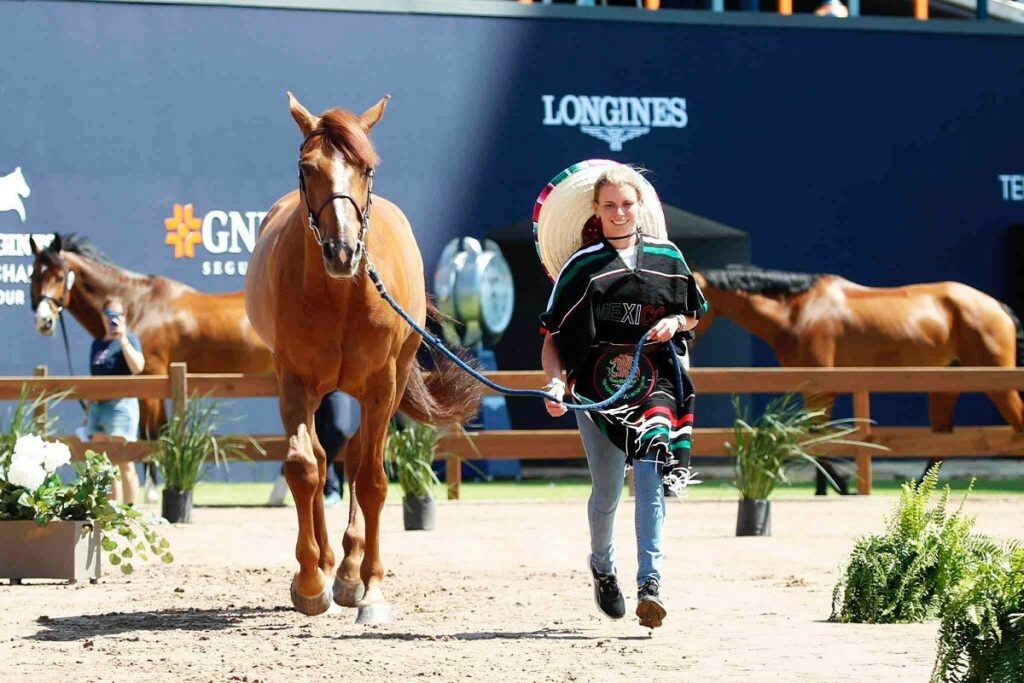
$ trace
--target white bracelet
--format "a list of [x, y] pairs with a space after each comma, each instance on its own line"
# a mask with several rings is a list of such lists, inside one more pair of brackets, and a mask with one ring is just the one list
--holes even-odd
[[543, 387], [543, 390], [548, 391], [553, 389], [558, 386], [565, 387], [565, 382], [561, 378], [557, 377], [552, 377], [548, 383], [548, 384]]

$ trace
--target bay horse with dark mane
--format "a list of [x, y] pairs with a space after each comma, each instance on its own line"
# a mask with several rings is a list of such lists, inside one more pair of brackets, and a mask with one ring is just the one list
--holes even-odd
[[[753, 266], [731, 266], [725, 269], [705, 270], [694, 274], [711, 307], [696, 334], [704, 334], [717, 314], [729, 319], [769, 344], [783, 367], [985, 366], [1011, 368], [1024, 365], [1024, 332], [1014, 310], [988, 295], [963, 283], [943, 282], [884, 288], [864, 287], [836, 275], [796, 273], [761, 269]], [[951, 432], [958, 393], [933, 393], [929, 395], [929, 417], [933, 432]], [[1018, 391], [1008, 390], [986, 393], [1009, 425], [1018, 432], [1024, 428], [1024, 404]], [[819, 397], [830, 410], [833, 396]]]
[[[273, 367], [270, 352], [253, 330], [246, 316], [243, 292], [216, 294], [202, 293], [183, 283], [169, 278], [132, 272], [115, 264], [85, 238], [72, 234], [55, 234], [51, 243], [42, 249], [31, 240], [34, 262], [30, 290], [37, 331], [45, 335], [54, 334], [61, 311], [68, 310], [93, 338], [105, 334], [102, 310], [106, 299], [116, 295], [124, 303], [128, 329], [140, 337], [146, 361], [143, 374], [167, 374], [172, 362], [186, 362], [190, 372], [203, 373], [217, 372], [268, 373]], [[167, 418], [164, 401], [157, 399], [140, 399], [140, 431], [143, 436], [156, 437]]]
[[[479, 385], [451, 363], [440, 364], [426, 380], [415, 358], [421, 339], [378, 294], [367, 273], [372, 266], [394, 299], [422, 325], [428, 312], [422, 259], [410, 223], [396, 205], [372, 193], [372, 177], [379, 160], [368, 134], [384, 115], [388, 96], [359, 116], [336, 108], [315, 117], [288, 92], [290, 112], [302, 136], [298, 162], [299, 187], [280, 199], [265, 217], [246, 278], [246, 307], [254, 328], [273, 353], [280, 394], [279, 405], [289, 444], [284, 471], [298, 513], [297, 559], [300, 567], [291, 584], [291, 600], [298, 611], [311, 616], [326, 611], [332, 602], [359, 609], [358, 623], [386, 622], [391, 614], [381, 588], [384, 570], [380, 557], [380, 513], [388, 490], [382, 457], [388, 422], [399, 408], [415, 419], [433, 424], [458, 423], [475, 415], [482, 391]], [[327, 462], [314, 427], [313, 414], [323, 395], [337, 388], [354, 397], [362, 407], [362, 424], [344, 450], [350, 505], [348, 525], [343, 538], [344, 555], [331, 586], [327, 579], [335, 564], [325, 521], [322, 490]]]

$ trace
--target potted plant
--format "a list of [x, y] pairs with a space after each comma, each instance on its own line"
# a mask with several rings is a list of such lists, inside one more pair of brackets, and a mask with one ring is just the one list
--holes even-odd
[[194, 489], [206, 470], [209, 458], [217, 465], [229, 458], [244, 458], [244, 440], [236, 437], [225, 437], [214, 434], [221, 418], [217, 403], [211, 400], [193, 398], [187, 402], [184, 411], [171, 417], [161, 431], [157, 449], [151, 457], [166, 483], [162, 492], [162, 516], [172, 523], [191, 523]]
[[790, 484], [785, 470], [794, 463], [809, 463], [823, 473], [831, 483], [831, 478], [809, 451], [826, 444], [847, 445], [853, 448], [871, 447], [883, 451], [885, 447], [847, 438], [857, 431], [857, 418], [827, 420], [825, 410], [805, 410], [797, 394], [787, 393], [770, 401], [761, 416], [751, 423], [747, 411], [734, 395], [733, 402], [737, 416], [733, 428], [733, 440], [725, 445], [734, 458], [736, 485], [740, 493], [736, 530], [736, 536], [766, 536], [771, 534], [770, 496], [778, 483]]
[[413, 422], [400, 430], [393, 422], [390, 427], [385, 452], [385, 459], [391, 476], [397, 478], [403, 493], [403, 518], [405, 530], [429, 530], [435, 527], [435, 504], [433, 486], [441, 484], [432, 468], [440, 435], [438, 431], [431, 426]]
[[173, 561], [168, 542], [151, 529], [148, 520], [136, 509], [109, 499], [114, 479], [121, 475], [103, 454], [87, 450], [84, 462], [71, 463], [77, 477], [66, 485], [56, 470], [70, 461], [71, 451], [65, 443], [44, 440], [38, 432], [46, 433], [51, 424], [44, 409], [59, 400], [60, 396], [41, 396], [30, 402], [23, 390], [9, 430], [0, 437], [0, 546], [6, 550], [0, 554], [0, 576], [19, 582], [25, 578], [89, 579], [95, 583], [101, 575], [101, 551], [107, 553], [109, 561], [128, 575], [134, 571], [134, 560], [148, 560], [150, 554], [166, 562]]

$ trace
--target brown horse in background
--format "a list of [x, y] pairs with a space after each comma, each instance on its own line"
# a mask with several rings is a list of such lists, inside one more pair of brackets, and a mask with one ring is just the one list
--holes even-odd
[[[439, 366], [426, 382], [415, 359], [421, 340], [378, 294], [367, 273], [371, 263], [394, 299], [422, 325], [428, 312], [422, 259], [408, 220], [396, 205], [372, 193], [372, 173], [379, 160], [368, 135], [384, 114], [387, 96], [360, 116], [335, 108], [315, 117], [288, 92], [290, 111], [303, 137], [299, 158], [299, 188], [278, 200], [264, 220], [246, 278], [246, 309], [256, 331], [272, 350], [280, 389], [280, 412], [290, 442], [284, 473], [295, 502], [299, 528], [296, 555], [300, 568], [292, 580], [291, 596], [294, 607], [308, 616], [325, 612], [332, 602], [359, 609], [358, 623], [379, 623], [391, 618], [381, 587], [383, 568], [380, 557], [380, 515], [387, 491], [383, 452], [388, 422], [399, 408], [415, 419], [436, 424], [464, 421], [477, 412], [481, 387], [451, 363]], [[335, 563], [326, 528], [322, 496], [327, 461], [314, 427], [313, 414], [323, 395], [337, 388], [354, 397], [362, 407], [362, 425], [345, 447], [346, 478], [352, 491], [348, 524], [343, 540], [344, 554], [331, 587], [326, 580]]]
[[[834, 275], [816, 275], [767, 270], [751, 266], [733, 266], [719, 270], [706, 270], [694, 274], [711, 307], [697, 330], [698, 337], [706, 331], [716, 315], [722, 315], [771, 345], [782, 367], [986, 366], [1012, 368], [1024, 364], [1024, 332], [1019, 319], [1009, 307], [981, 291], [957, 282], [943, 282], [887, 288], [864, 287]], [[951, 432], [958, 393], [933, 393], [929, 395], [929, 416], [933, 432]], [[1024, 403], [1016, 390], [986, 393], [1009, 425], [1018, 432], [1024, 428]], [[834, 396], [816, 397], [819, 404], [830, 410]]]
[[[271, 354], [252, 328], [245, 313], [243, 292], [207, 295], [171, 278], [136, 273], [117, 266], [93, 245], [81, 236], [57, 234], [45, 249], [30, 241], [35, 258], [30, 286], [37, 331], [48, 336], [53, 334], [62, 310], [68, 310], [93, 338], [105, 334], [102, 312], [104, 301], [114, 295], [124, 302], [128, 329], [139, 337], [145, 358], [144, 374], [168, 374], [171, 362], [187, 362], [189, 372], [202, 373], [222, 372], [265, 373], [273, 369]], [[155, 438], [167, 419], [164, 401], [159, 399], [140, 399], [140, 432], [143, 437]]]

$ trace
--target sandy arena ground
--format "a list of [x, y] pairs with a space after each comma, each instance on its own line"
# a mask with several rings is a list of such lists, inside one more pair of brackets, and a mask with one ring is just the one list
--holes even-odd
[[[288, 598], [296, 525], [293, 509], [198, 509], [192, 525], [165, 527], [177, 560], [172, 566], [145, 565], [131, 578], [109, 570], [99, 585], [61, 585], [45, 581], [0, 588], [0, 680], [109, 681], [383, 681], [865, 681], [927, 681], [932, 665], [937, 624], [871, 626], [828, 624], [831, 595], [841, 564], [857, 535], [879, 530], [894, 497], [774, 502], [772, 538], [734, 538], [735, 502], [671, 501], [666, 540], [667, 624], [650, 638], [634, 618], [635, 594], [628, 594], [628, 618], [615, 623], [597, 616], [585, 567], [587, 549], [585, 503], [441, 503], [434, 532], [404, 532], [399, 505], [386, 506], [383, 542], [387, 592], [396, 616], [389, 626], [356, 626], [354, 609], [308, 618], [292, 612]], [[1022, 537], [1021, 499], [978, 497], [968, 503], [982, 530], [1003, 537]], [[626, 587], [636, 569], [631, 502], [623, 501], [617, 535], [620, 574]], [[329, 509], [332, 532], [339, 548], [344, 512]]]

